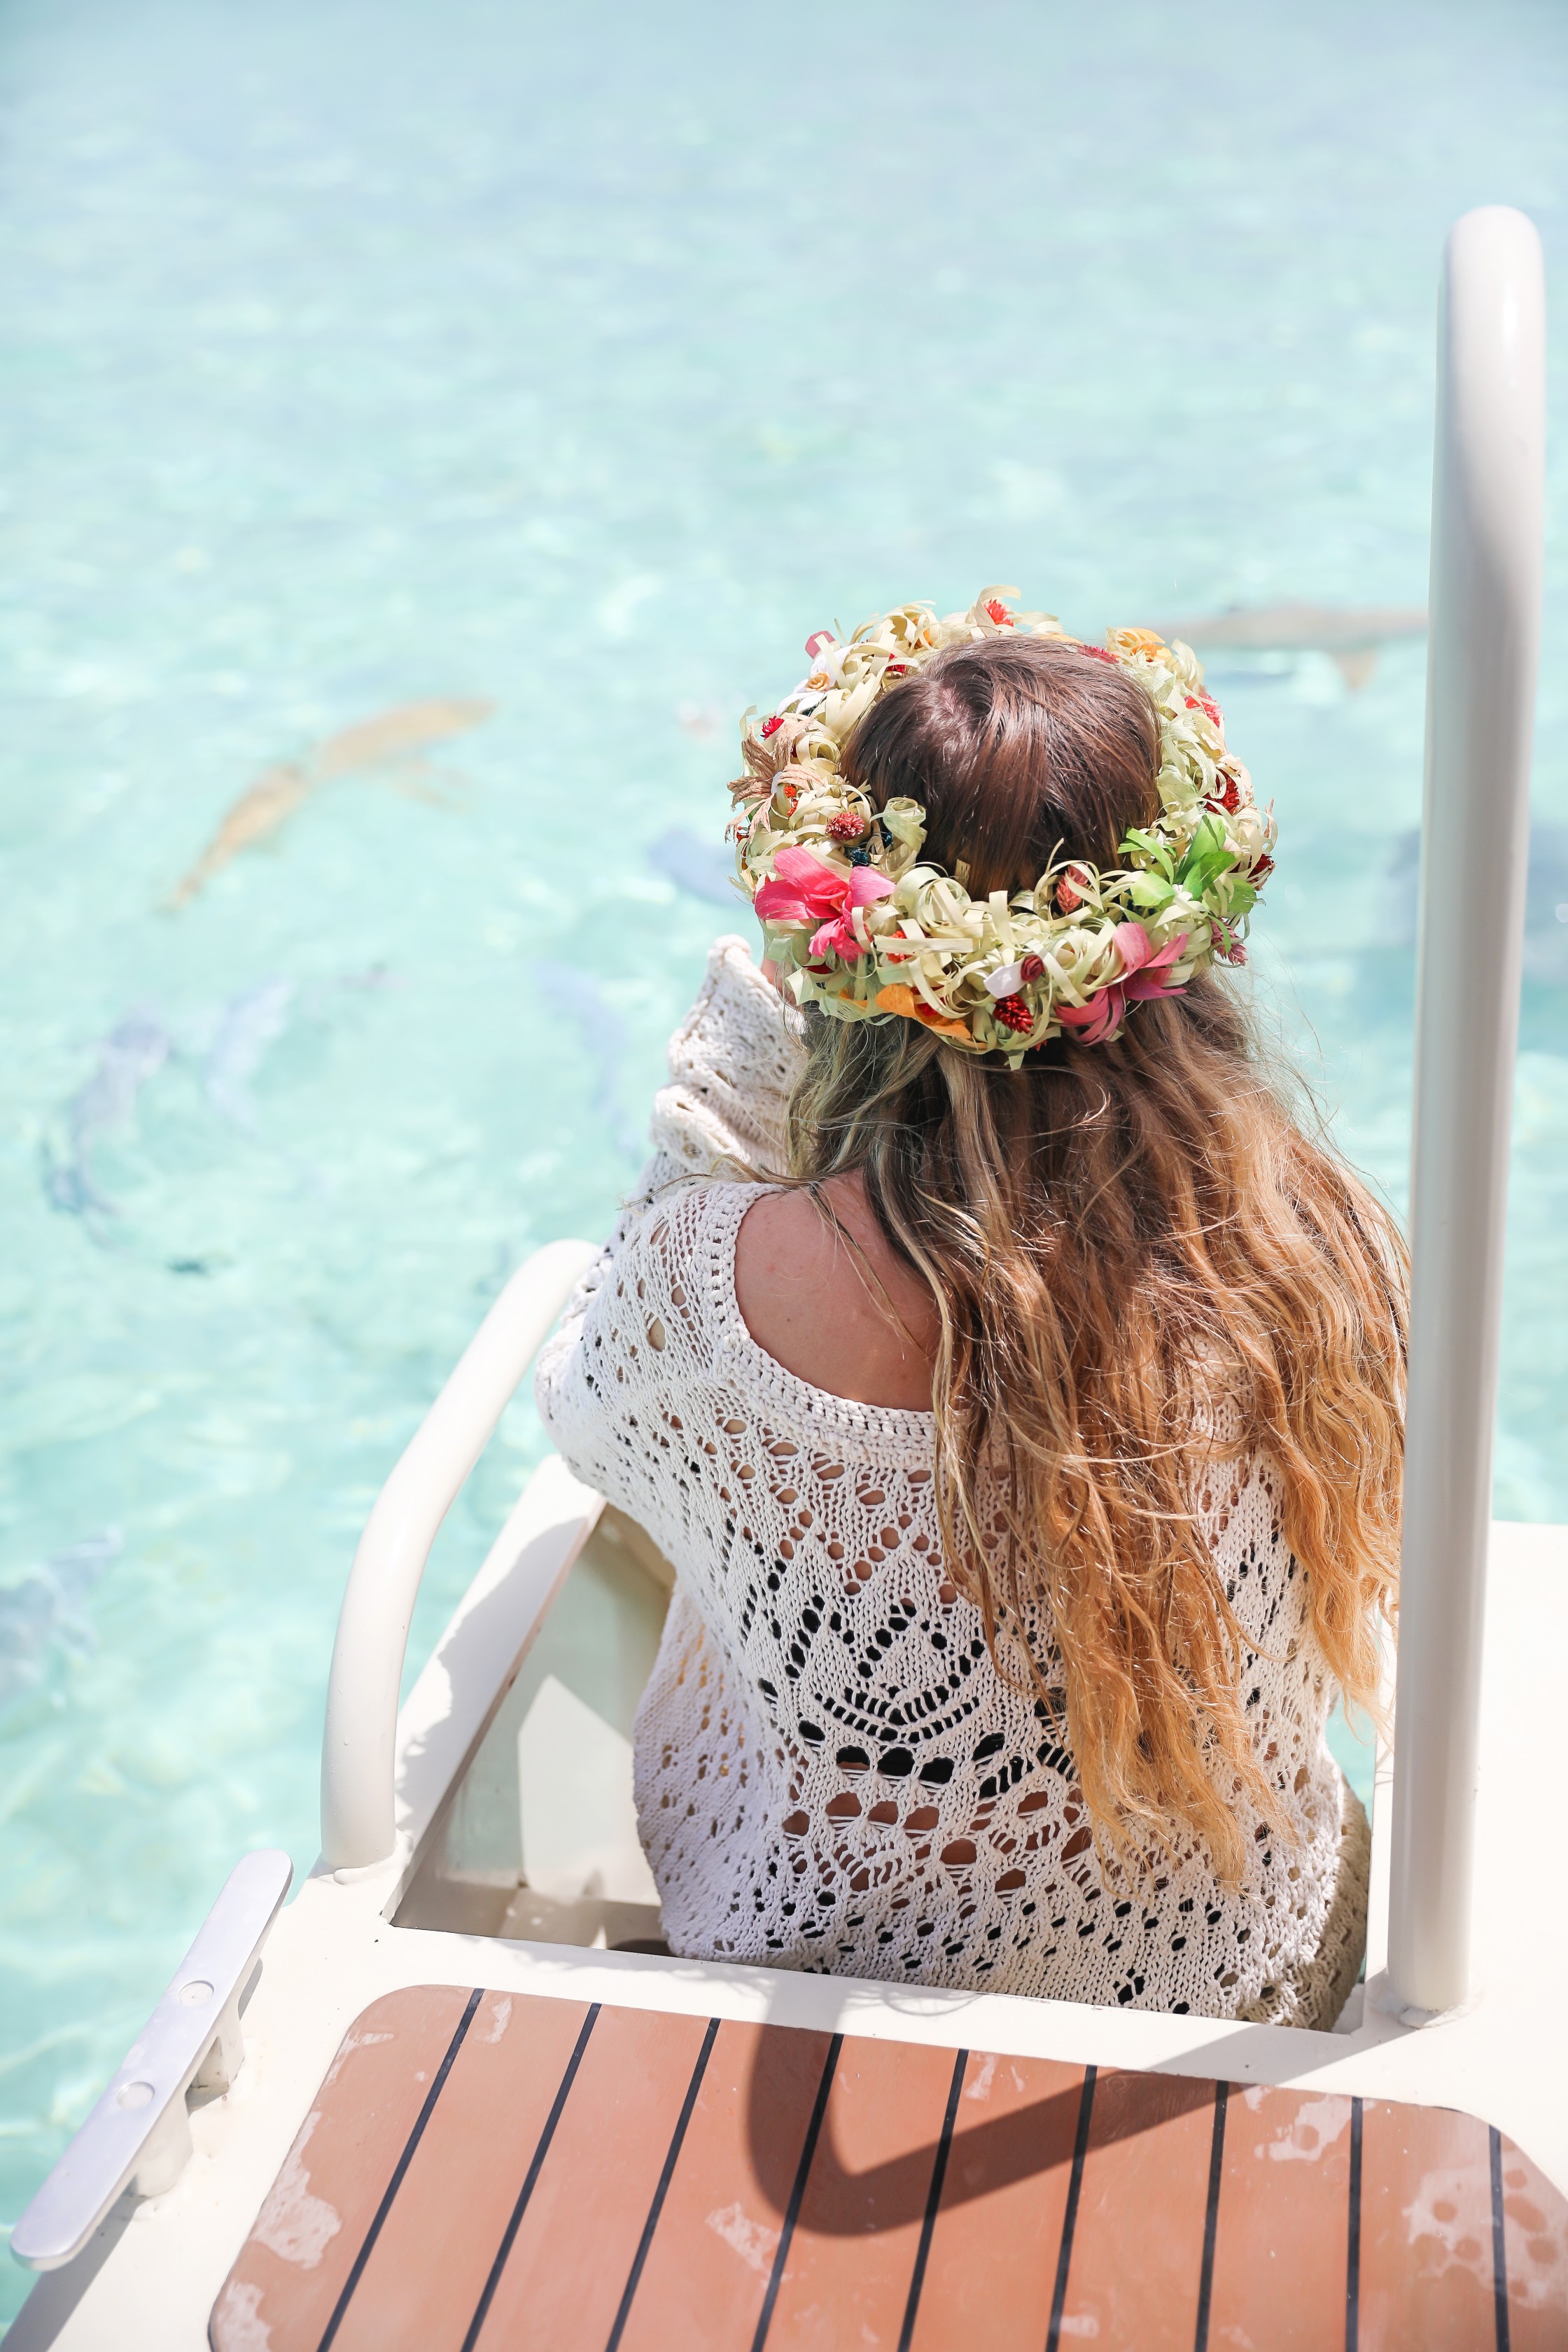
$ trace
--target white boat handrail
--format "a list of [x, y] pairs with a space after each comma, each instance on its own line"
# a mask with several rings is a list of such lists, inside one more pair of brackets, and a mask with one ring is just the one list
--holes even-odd
[[234, 1868], [174, 1978], [107, 2089], [24, 2211], [12, 2235], [12, 2252], [19, 2262], [37, 2271], [57, 2270], [79, 2253], [128, 2185], [142, 2198], [161, 2195], [174, 2184], [192, 2151], [192, 2139], [184, 2096], [191, 2087], [227, 2090], [245, 2062], [238, 2003], [292, 1880], [291, 1858], [279, 1849], [250, 1853]]
[[1545, 390], [1543, 276], [1540, 242], [1531, 222], [1513, 208], [1489, 205], [1463, 215], [1446, 243], [1439, 322], [1411, 1212], [1413, 1279], [1396, 1710], [1389, 1962], [1391, 1998], [1412, 2021], [1457, 2009], [1468, 1999], [1479, 1717], [1500, 1323], [1504, 1231], [1528, 852], [1529, 783], [1542, 598]]
[[599, 1251], [587, 1242], [561, 1239], [535, 1252], [512, 1276], [495, 1302], [381, 1491], [356, 1549], [341, 1611], [331, 1664], [321, 1762], [322, 1859], [333, 1870], [367, 1868], [385, 1860], [395, 1850], [395, 1753], [399, 1690], [413, 1607], [436, 1533], [571, 1292]]

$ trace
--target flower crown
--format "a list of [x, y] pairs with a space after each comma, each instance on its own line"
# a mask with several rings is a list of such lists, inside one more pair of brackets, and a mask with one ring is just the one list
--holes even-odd
[[[825, 630], [807, 639], [808, 676], [757, 728], [749, 710], [741, 723], [747, 773], [732, 784], [738, 876], [764, 925], [767, 948], [793, 997], [843, 1019], [912, 1018], [965, 1050], [1003, 1053], [1015, 1069], [1025, 1053], [1066, 1032], [1087, 1045], [1114, 1038], [1133, 1002], [1177, 994], [1211, 961], [1244, 962], [1247, 920], [1273, 863], [1274, 819], [1255, 807], [1247, 771], [1226, 750], [1222, 716], [1191, 650], [1142, 629], [1110, 630], [1104, 649], [1069, 639], [1053, 615], [1013, 610], [1014, 589], [987, 589], [967, 613], [939, 620], [928, 604], [908, 604], [867, 623], [845, 644]], [[894, 798], [879, 810], [840, 772], [845, 738], [871, 705], [948, 646], [1006, 635], [1049, 639], [1119, 667], [1149, 694], [1158, 723], [1160, 816], [1120, 843], [1123, 866], [1105, 873], [1080, 859], [1055, 861], [1032, 889], [972, 899], [963, 862], [952, 876], [921, 856], [926, 813], [913, 799]]]

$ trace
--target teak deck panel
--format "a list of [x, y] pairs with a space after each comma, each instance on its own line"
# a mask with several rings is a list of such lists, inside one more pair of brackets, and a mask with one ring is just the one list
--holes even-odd
[[461, 1989], [418, 1987], [377, 2000], [351, 2028], [213, 2311], [214, 2352], [1061, 2352], [1081, 2339], [1131, 2352], [1563, 2352], [1568, 2346], [1568, 2205], [1514, 2145], [1468, 2115], [1340, 2096], [1129, 2073]]

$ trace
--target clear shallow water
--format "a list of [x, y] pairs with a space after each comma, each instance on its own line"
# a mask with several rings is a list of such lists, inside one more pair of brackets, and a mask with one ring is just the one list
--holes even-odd
[[[790, 684], [807, 629], [922, 593], [947, 608], [1003, 580], [1083, 630], [1242, 603], [1419, 604], [1425, 593], [1434, 284], [1443, 230], [1470, 203], [1513, 200], [1540, 221], [1562, 317], [1564, 23], [1550, 4], [1317, 8], [977, 5], [931, 38], [807, 1], [771, 26], [721, 7], [274, 6], [255, 23], [217, 4], [16, 0], [0, 20], [3, 615], [0, 1250], [0, 2210], [12, 2217], [99, 2089], [237, 1851], [268, 1841], [311, 1859], [321, 1699], [342, 1578], [375, 1488], [509, 1266], [543, 1238], [602, 1231], [635, 1164], [647, 1097], [724, 908], [706, 898], [736, 710]], [[1257, 966], [1269, 1005], [1356, 1159], [1401, 1201], [1407, 1144], [1411, 951], [1400, 845], [1418, 818], [1423, 649], [1403, 645], [1352, 695], [1325, 656], [1214, 661], [1234, 740], [1280, 811], [1283, 851]], [[1563, 537], [1554, 525], [1536, 797], [1542, 822], [1518, 1107], [1498, 1509], [1568, 1519], [1568, 789]], [[174, 914], [162, 902], [247, 785], [357, 720], [429, 696], [493, 704], [413, 775], [345, 774]], [[443, 1535], [412, 1645], [422, 1655], [540, 1443], [520, 1404]]]

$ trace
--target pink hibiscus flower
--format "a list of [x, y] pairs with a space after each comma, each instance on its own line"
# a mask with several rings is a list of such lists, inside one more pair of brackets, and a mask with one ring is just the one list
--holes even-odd
[[1082, 1007], [1058, 1006], [1057, 1018], [1088, 1045], [1107, 1041], [1118, 1034], [1130, 1002], [1182, 994], [1185, 984], [1166, 985], [1170, 968], [1180, 960], [1188, 940], [1184, 933], [1156, 954], [1141, 925], [1126, 921], [1117, 926], [1112, 935], [1122, 962], [1122, 977], [1097, 992], [1089, 1003]]
[[847, 876], [836, 871], [804, 849], [786, 847], [776, 854], [773, 875], [758, 888], [753, 904], [759, 916], [767, 921], [818, 923], [808, 950], [815, 962], [832, 953], [852, 962], [866, 950], [853, 926], [854, 911], [892, 895], [894, 885], [870, 866], [857, 866]]

